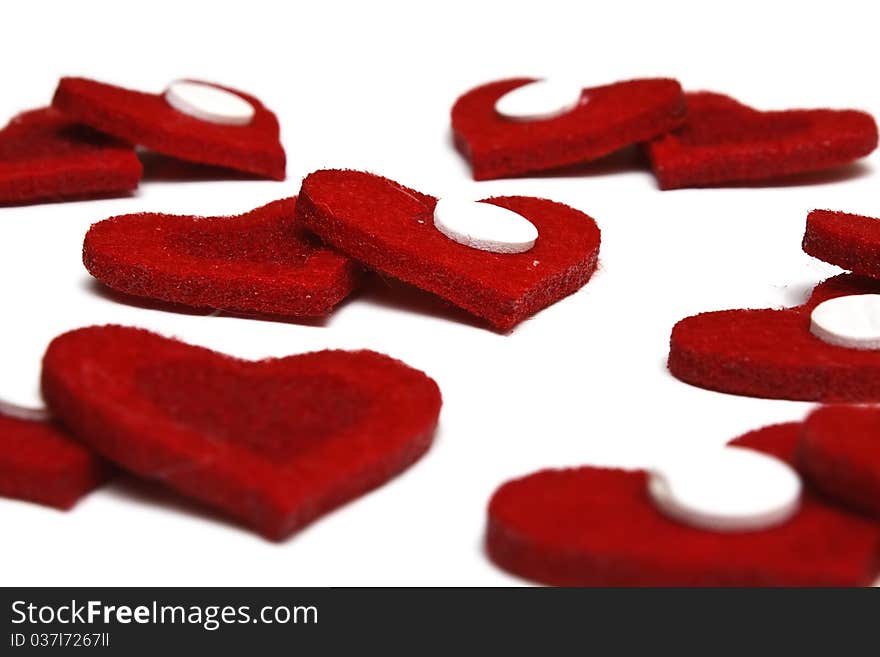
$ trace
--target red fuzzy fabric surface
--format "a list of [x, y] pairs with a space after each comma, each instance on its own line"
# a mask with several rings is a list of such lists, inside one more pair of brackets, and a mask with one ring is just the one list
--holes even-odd
[[279, 139], [279, 126], [275, 115], [256, 98], [237, 90], [205, 82], [246, 99], [255, 109], [253, 120], [247, 125], [221, 125], [197, 119], [173, 108], [161, 94], [145, 93], [87, 79], [70, 77], [61, 79], [53, 99], [53, 105], [74, 120], [133, 144], [140, 145], [164, 154], [197, 163], [226, 167], [263, 177], [279, 180], [285, 179], [285, 154]]
[[812, 413], [804, 423], [799, 449], [799, 465], [814, 486], [832, 498], [880, 520], [880, 407], [858, 407], [832, 406], [822, 408]]
[[[502, 568], [520, 576], [546, 584], [568, 586], [809, 586], [870, 584], [880, 569], [880, 524], [827, 503], [807, 490], [796, 515], [784, 524], [760, 531], [729, 533], [707, 531], [671, 520], [654, 507], [646, 490], [648, 475], [645, 471], [584, 467], [561, 470], [545, 470], [504, 484], [496, 491], [489, 504], [486, 544], [489, 557]], [[733, 442], [792, 461], [800, 424], [770, 426]]]
[[845, 164], [867, 155], [876, 148], [878, 140], [877, 126], [870, 114], [853, 110], [814, 110], [758, 111], [724, 95], [707, 92], [686, 93], [688, 114], [686, 123], [681, 128], [650, 143], [648, 151], [661, 189], [696, 187], [767, 180], [795, 174], [817, 171]]
[[134, 328], [108, 326], [83, 328], [61, 335], [50, 344], [43, 362], [42, 389], [49, 408], [83, 442], [119, 466], [144, 478], [158, 481], [188, 497], [204, 502], [272, 539], [282, 539], [327, 512], [391, 479], [421, 457], [431, 444], [441, 404], [438, 386], [426, 375], [384, 355], [366, 351], [325, 351], [262, 361], [244, 361]]
[[296, 198], [285, 198], [235, 217], [200, 217], [142, 213], [112, 217], [93, 225], [85, 236], [82, 259], [89, 272], [108, 287], [127, 294], [199, 308], [212, 308], [243, 313], [295, 317], [316, 317], [326, 314], [353, 290], [358, 276], [358, 268], [351, 260], [323, 246], [294, 220]]
[[39, 201], [80, 198], [127, 192], [136, 188], [141, 177], [142, 167], [132, 147], [73, 122], [51, 107], [18, 114], [0, 133], [0, 203], [9, 205]]
[[433, 212], [437, 199], [376, 175], [355, 171], [323, 170], [311, 174], [304, 180], [297, 203], [297, 219], [327, 243], [369, 267], [431, 292], [482, 319], [500, 331], [507, 331], [528, 317], [579, 289], [588, 281], [596, 267], [600, 242], [600, 232], [592, 218], [565, 205], [542, 199], [527, 197], [496, 197], [487, 201], [523, 215], [537, 227], [539, 236], [534, 247], [527, 252], [514, 254], [491, 253], [466, 246], [451, 240], [433, 226]]
[[683, 319], [672, 329], [668, 367], [671, 373], [682, 381], [711, 390], [756, 397], [827, 402], [863, 402], [880, 401], [880, 353], [831, 345], [810, 333], [810, 313], [816, 305], [828, 299], [851, 294], [880, 293], [880, 282], [850, 274], [843, 274], [827, 280], [816, 287], [805, 305], [786, 309], [732, 310], [703, 313]]
[[52, 422], [27, 419], [8, 414], [0, 406], [0, 496], [29, 501], [62, 509], [69, 509], [82, 497], [103, 483], [111, 475], [111, 466], [87, 448], [73, 440]]
[[880, 219], [858, 215], [826, 210], [813, 210], [808, 216], [802, 245], [805, 252], [817, 258], [858, 274], [880, 279]]
[[456, 146], [470, 162], [475, 181], [512, 176], [591, 161], [636, 143], [647, 141], [680, 125], [685, 117], [684, 95], [678, 82], [670, 79], [644, 79], [627, 81], [583, 90], [587, 100], [570, 112], [551, 119], [532, 121], [519, 121], [506, 118], [496, 112], [494, 103], [508, 92], [536, 80], [530, 78], [518, 78], [492, 82], [469, 91], [456, 101], [451, 112], [452, 126]]

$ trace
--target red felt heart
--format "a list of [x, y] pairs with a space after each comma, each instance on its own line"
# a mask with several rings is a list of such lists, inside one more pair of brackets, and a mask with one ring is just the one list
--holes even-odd
[[674, 326], [671, 337], [668, 367], [673, 375], [685, 382], [705, 388], [734, 394], [783, 399], [830, 402], [851, 401], [855, 402], [880, 401], [880, 353], [831, 345], [810, 333], [810, 312], [824, 300], [846, 295], [880, 293], [880, 282], [846, 273], [827, 280], [816, 287], [805, 305], [787, 309], [731, 310], [704, 313], [683, 319]]
[[589, 279], [596, 267], [600, 241], [599, 229], [590, 217], [567, 206], [547, 200], [528, 197], [497, 197], [487, 201], [523, 215], [537, 227], [539, 236], [532, 250], [513, 254], [490, 253], [457, 243], [436, 229], [433, 223], [433, 212], [437, 199], [373, 174], [339, 170], [323, 170], [311, 174], [304, 179], [297, 205], [297, 219], [326, 242], [349, 256], [382, 273], [387, 274], [435, 294], [485, 320], [499, 330], [506, 331], [533, 314], [582, 287]]
[[143, 213], [113, 217], [93, 225], [84, 239], [83, 260], [90, 273], [109, 287], [131, 295], [200, 308], [215, 308], [238, 312], [294, 317], [314, 317], [326, 314], [354, 288], [358, 274], [357, 266], [345, 257], [323, 246], [294, 220], [296, 198], [286, 198], [266, 205], [237, 217], [198, 217]]
[[120, 466], [140, 476], [159, 481], [178, 492], [208, 504], [273, 539], [281, 539], [334, 508], [387, 481], [418, 459], [431, 444], [441, 402], [438, 386], [424, 374], [386, 356], [372, 352], [325, 351], [257, 362], [244, 361], [133, 328], [109, 326], [83, 328], [60, 336], [51, 343], [44, 358], [42, 385], [47, 404], [81, 441]]
[[111, 474], [111, 465], [74, 440], [41, 413], [0, 403], [0, 496], [30, 501], [62, 509], [71, 508], [79, 499], [104, 482]]
[[860, 511], [880, 519], [880, 409], [873, 407], [844, 407], [824, 407], [812, 413], [805, 422], [799, 447], [799, 464], [814, 486], [829, 496]]
[[0, 205], [67, 198], [76, 198], [126, 192], [136, 188], [143, 170], [133, 148], [83, 126], [76, 124], [54, 109], [46, 108], [18, 114], [0, 133]]
[[685, 113], [684, 96], [678, 81], [666, 79], [632, 80], [583, 90], [585, 102], [566, 114], [551, 119], [535, 121], [515, 121], [502, 116], [495, 111], [495, 102], [513, 89], [535, 81], [530, 78], [516, 78], [488, 83], [466, 93], [457, 100], [452, 109], [452, 127], [456, 145], [471, 162], [474, 180], [483, 180], [545, 170], [594, 160], [630, 145], [648, 140], [674, 128], [682, 123]]
[[[880, 570], [880, 525], [825, 502], [809, 490], [804, 493], [798, 513], [786, 523], [766, 530], [736, 533], [713, 532], [678, 523], [657, 510], [646, 493], [647, 472], [585, 467], [563, 470], [545, 470], [502, 485], [490, 500], [486, 544], [489, 555], [499, 566], [518, 575], [547, 584], [569, 586], [765, 586], [868, 585]], [[734, 440], [733, 444], [756, 449], [793, 463], [800, 424], [771, 426]]]
[[687, 120], [681, 128], [652, 142], [647, 148], [661, 189], [708, 186], [729, 183], [766, 180], [794, 174], [817, 171], [845, 164], [868, 154], [876, 148], [878, 140], [877, 126], [869, 114], [853, 110], [797, 110], [762, 112], [742, 104], [730, 97], [708, 92], [687, 93]]
[[880, 220], [870, 217], [826, 210], [814, 210], [808, 215], [805, 233], [803, 240], [803, 250], [810, 255], [858, 274], [880, 279]]
[[210, 83], [206, 83], [237, 95], [249, 102], [256, 112], [248, 125], [221, 125], [194, 118], [173, 108], [161, 94], [144, 93], [87, 79], [61, 78], [53, 99], [54, 106], [76, 121], [134, 144], [144, 146], [161, 153], [197, 163], [221, 166], [277, 180], [285, 179], [285, 154], [279, 139], [279, 126], [275, 115], [256, 98], [237, 90]]

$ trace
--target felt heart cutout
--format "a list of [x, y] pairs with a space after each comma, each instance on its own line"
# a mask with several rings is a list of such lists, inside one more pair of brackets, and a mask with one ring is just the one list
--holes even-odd
[[795, 110], [762, 112], [742, 104], [730, 97], [710, 92], [687, 93], [687, 120], [682, 127], [650, 143], [648, 151], [661, 189], [708, 186], [721, 184], [767, 180], [795, 174], [817, 171], [845, 164], [869, 154], [876, 148], [878, 139], [877, 126], [869, 114], [853, 110]]
[[450, 239], [434, 226], [433, 213], [437, 199], [376, 175], [356, 171], [322, 170], [305, 177], [297, 203], [297, 219], [326, 243], [365, 265], [430, 292], [483, 319], [500, 331], [506, 331], [533, 314], [572, 293], [587, 283], [596, 267], [600, 242], [600, 232], [592, 218], [567, 206], [547, 200], [528, 197], [497, 197], [486, 201], [525, 216], [538, 229], [539, 235], [533, 249], [520, 253], [491, 253], [466, 246]]
[[873, 407], [856, 407], [834, 406], [821, 408], [810, 415], [804, 423], [798, 454], [799, 465], [813, 485], [831, 498], [880, 520], [880, 409]]
[[158, 481], [184, 495], [206, 503], [273, 539], [282, 539], [332, 509], [384, 483], [416, 461], [430, 447], [441, 403], [439, 389], [426, 375], [384, 355], [366, 351], [325, 351], [256, 362], [244, 361], [134, 328], [108, 326], [83, 328], [58, 337], [50, 344], [44, 359], [42, 386], [48, 406], [80, 440], [119, 466], [142, 477]]
[[876, 278], [880, 278], [880, 220], [870, 217], [826, 210], [814, 210], [808, 215], [802, 247], [805, 252], [826, 262], [836, 265], [860, 275]]
[[108, 463], [70, 437], [44, 414], [30, 409], [23, 409], [0, 402], [0, 496], [29, 501], [62, 509], [69, 509], [82, 497], [100, 485], [110, 476], [112, 469]]
[[[799, 510], [788, 522], [768, 529], [738, 533], [716, 532], [691, 527], [671, 519], [658, 510], [647, 494], [647, 472], [588, 467], [560, 470], [544, 470], [504, 484], [494, 494], [489, 505], [486, 544], [489, 557], [503, 569], [532, 580], [553, 585], [572, 586], [772, 586], [868, 585], [880, 569], [880, 524], [831, 505], [807, 489], [802, 496]], [[793, 464], [799, 424], [771, 426], [738, 439], [732, 443], [769, 453]]]
[[279, 139], [279, 126], [275, 115], [256, 98], [243, 92], [211, 83], [203, 83], [234, 94], [247, 101], [255, 110], [253, 118], [248, 125], [223, 125], [204, 121], [179, 111], [170, 105], [162, 94], [144, 93], [83, 78], [66, 77], [61, 79], [55, 93], [52, 104], [72, 119], [133, 144], [144, 146], [158, 152], [192, 162], [226, 167], [263, 177], [279, 180], [285, 179], [285, 154]]
[[847, 273], [826, 280], [816, 287], [805, 305], [786, 309], [732, 310], [702, 313], [679, 321], [672, 330], [668, 363], [669, 371], [680, 380], [703, 388], [735, 394], [769, 398], [829, 402], [849, 401], [854, 402], [880, 401], [880, 352], [831, 345], [810, 333], [811, 311], [821, 302], [841, 296], [880, 293], [880, 282]]
[[126, 192], [136, 188], [143, 169], [132, 147], [73, 122], [51, 107], [22, 113], [13, 118], [0, 132], [0, 205], [59, 199], [84, 197]]
[[495, 103], [508, 92], [535, 81], [530, 78], [516, 78], [488, 83], [466, 93], [455, 102], [451, 115], [453, 132], [457, 147], [471, 163], [474, 180], [482, 180], [511, 176], [591, 161], [636, 143], [647, 141], [680, 125], [685, 117], [684, 95], [678, 82], [670, 79], [651, 79], [633, 80], [585, 89], [582, 102], [573, 110], [555, 118], [535, 121], [518, 121], [505, 118], [495, 110]]
[[273, 315], [285, 317], [316, 317], [326, 314], [353, 290], [358, 276], [358, 268], [351, 260], [323, 246], [294, 220], [296, 198], [288, 198], [273, 202], [242, 215], [233, 217], [200, 217], [142, 213], [113, 217], [93, 225], [85, 236], [82, 259], [89, 272], [108, 287], [127, 294], [199, 308], [214, 308], [243, 313]]

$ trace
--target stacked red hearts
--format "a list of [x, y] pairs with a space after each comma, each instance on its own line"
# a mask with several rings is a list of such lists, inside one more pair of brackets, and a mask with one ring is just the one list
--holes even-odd
[[[875, 438], [880, 427], [880, 410], [833, 406], [817, 411], [804, 422], [770, 426], [732, 441], [730, 447], [758, 451], [794, 470], [805, 481], [796, 505], [783, 520], [747, 531], [717, 531], [682, 522], [661, 511], [649, 493], [652, 477], [649, 471], [584, 467], [565, 470], [544, 470], [504, 484], [495, 493], [489, 504], [486, 543], [489, 556], [501, 567], [523, 577], [545, 583], [572, 586], [869, 586], [880, 572], [880, 506], [880, 442]], [[753, 482], [741, 482], [732, 495], [743, 494]]]
[[570, 207], [547, 200], [528, 197], [499, 197], [480, 202], [437, 199], [376, 175], [356, 171], [324, 170], [307, 175], [298, 198], [283, 199], [236, 217], [171, 216], [146, 213], [113, 217], [94, 225], [86, 235], [83, 251], [85, 266], [98, 279], [116, 291], [167, 303], [287, 318], [324, 316], [353, 290], [360, 278], [361, 266], [406, 282], [470, 313], [497, 330], [505, 332], [533, 314], [578, 290], [589, 280], [597, 265], [601, 233], [592, 218]]
[[[145, 93], [81, 78], [62, 78], [50, 107], [26, 112], [15, 117], [0, 133], [0, 204], [14, 204], [126, 194], [137, 187], [144, 170], [134, 147], [141, 146], [161, 154], [196, 164], [218, 167], [252, 176], [281, 180], [285, 178], [285, 154], [279, 139], [279, 126], [275, 115], [253, 96], [212, 83], [184, 80], [174, 82], [162, 93]], [[212, 174], [217, 177], [229, 177], [219, 169]]]
[[851, 110], [794, 110], [761, 112], [724, 95], [706, 92], [684, 93], [677, 81], [666, 79], [641, 79], [588, 88], [575, 82], [550, 79], [513, 78], [485, 84], [464, 94], [453, 105], [451, 119], [456, 146], [470, 162], [474, 179], [481, 180], [537, 173], [587, 163], [631, 145], [644, 144], [661, 189], [752, 183], [834, 168], [865, 156], [877, 148], [878, 134], [874, 118], [863, 112]]
[[817, 209], [808, 215], [803, 244], [804, 251], [827, 262], [849, 269], [854, 273], [838, 275], [816, 286], [808, 300], [801, 306], [783, 309], [733, 310], [702, 313], [679, 321], [672, 330], [668, 366], [671, 373], [685, 382], [713, 390], [749, 396], [825, 402], [880, 402], [880, 229], [876, 218]]

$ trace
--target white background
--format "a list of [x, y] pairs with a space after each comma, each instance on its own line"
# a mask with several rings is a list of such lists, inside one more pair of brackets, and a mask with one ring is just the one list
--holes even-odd
[[[762, 108], [827, 106], [863, 108], [880, 116], [880, 86], [876, 81], [876, 19], [871, 3], [839, 0], [833, 3], [573, 2], [412, 3], [250, 2], [238, 3], [6, 2], [0, 52], [4, 68], [0, 118], [48, 103], [60, 75], [79, 75], [156, 92], [177, 77], [206, 78], [254, 93], [278, 114], [289, 162], [287, 182], [145, 182], [131, 198], [0, 209], [0, 271], [3, 283], [0, 399], [37, 405], [40, 358], [50, 338], [73, 327], [110, 322], [137, 325], [246, 358], [277, 356], [325, 348], [372, 348], [398, 357], [436, 378], [445, 397], [440, 430], [430, 453], [404, 475], [278, 545], [212, 518], [148, 487], [118, 482], [90, 495], [69, 514], [0, 499], [3, 540], [0, 583], [25, 585], [501, 585], [520, 582], [496, 569], [481, 553], [486, 501], [501, 482], [543, 467], [586, 464], [644, 465], [652, 448], [724, 442], [752, 428], [803, 417], [809, 404], [743, 398], [700, 390], [678, 382], [664, 370], [670, 329], [677, 319], [703, 310], [797, 304], [812, 285], [837, 271], [800, 252], [806, 212], [817, 206], [880, 216], [876, 154], [841, 173], [787, 186], [659, 192], [650, 173], [619, 157], [573, 175], [475, 183], [449, 141], [448, 109], [459, 94], [484, 81], [518, 75], [581, 77], [586, 86], [641, 76], [676, 76], [686, 88], [718, 90]], [[370, 291], [344, 305], [322, 327], [173, 312], [122, 304], [101, 295], [80, 263], [81, 240], [89, 224], [114, 214], [142, 211], [231, 215], [296, 192], [304, 174], [321, 167], [366, 168], [431, 194], [531, 194], [564, 202], [591, 214], [602, 228], [601, 268], [586, 288], [502, 337], [427, 301]]]

